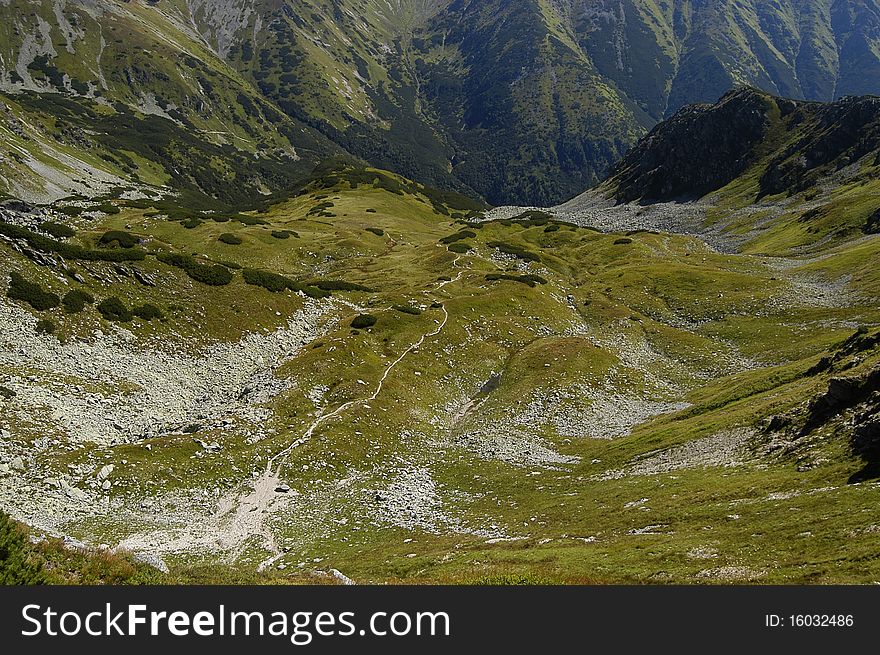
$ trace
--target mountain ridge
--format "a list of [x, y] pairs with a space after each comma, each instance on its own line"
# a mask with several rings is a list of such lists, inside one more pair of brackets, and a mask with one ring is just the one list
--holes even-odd
[[526, 0], [515, 5], [497, 0], [411, 0], [388, 3], [363, 0], [224, 0], [215, 3], [175, 0], [117, 2], [113, 0], [11, 0], [0, 7], [0, 90], [12, 104], [23, 89], [43, 96], [59, 92], [75, 101], [98, 94], [109, 103], [179, 121], [182, 116], [209, 141], [227, 140], [234, 149], [253, 154], [260, 145], [296, 152], [308, 159], [303, 174], [322, 158], [343, 152], [424, 183], [480, 196], [495, 204], [555, 205], [601, 180], [614, 162], [653, 126], [685, 104], [715, 100], [736, 84], [751, 84], [778, 95], [821, 100], [880, 91], [880, 58], [877, 53], [880, 4], [847, 0], [703, 3], [681, 0], [661, 4], [652, 0]]

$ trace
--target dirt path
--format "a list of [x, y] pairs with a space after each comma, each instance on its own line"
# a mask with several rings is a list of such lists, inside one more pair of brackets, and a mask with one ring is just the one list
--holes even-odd
[[[283, 556], [283, 552], [278, 546], [271, 531], [266, 524], [265, 518], [272, 513], [273, 507], [278, 499], [275, 491], [282, 483], [279, 475], [294, 450], [311, 439], [318, 428], [332, 419], [340, 416], [353, 407], [375, 401], [383, 391], [385, 383], [393, 371], [412, 353], [420, 348], [427, 340], [440, 334], [449, 321], [449, 314], [444, 305], [442, 309], [444, 315], [443, 319], [435, 329], [425, 334], [417, 341], [404, 350], [397, 358], [386, 367], [375, 388], [370, 396], [349, 401], [330, 411], [321, 414], [309, 425], [304, 434], [268, 460], [264, 472], [252, 481], [253, 487], [250, 491], [239, 498], [238, 502], [227, 509], [226, 514], [231, 515], [232, 520], [228, 528], [231, 532], [246, 535], [259, 535], [263, 538], [264, 546], [273, 554], [260, 563], [258, 571], [265, 570]], [[454, 278], [440, 283], [433, 291], [438, 291], [451, 283], [460, 280], [464, 272], [460, 271]], [[237, 556], [245, 546], [243, 542], [234, 555]], [[459, 256], [453, 262], [453, 267], [457, 267]]]

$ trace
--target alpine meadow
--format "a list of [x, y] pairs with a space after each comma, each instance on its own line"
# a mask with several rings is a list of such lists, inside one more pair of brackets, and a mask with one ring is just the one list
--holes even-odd
[[878, 584], [880, 578], [880, 0], [0, 0], [0, 584]]

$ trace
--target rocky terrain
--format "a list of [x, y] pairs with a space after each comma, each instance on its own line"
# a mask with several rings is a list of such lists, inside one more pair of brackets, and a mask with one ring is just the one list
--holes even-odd
[[[483, 203], [338, 156], [314, 165], [297, 145], [295, 158], [275, 141], [252, 151], [217, 142], [203, 149], [195, 135], [218, 127], [156, 100], [135, 113], [65, 104], [69, 124], [99, 124], [93, 136], [107, 148], [116, 122], [147, 121], [165, 141], [149, 152], [127, 141], [112, 149], [115, 165], [141, 172], [124, 193], [103, 195], [104, 186], [42, 204], [16, 196], [0, 207], [0, 508], [32, 527], [34, 540], [45, 545], [61, 534], [74, 552], [132, 553], [166, 581], [213, 581], [466, 582], [876, 582], [880, 577], [873, 551], [877, 523], [877, 371], [880, 366], [880, 243], [873, 227], [878, 209], [878, 155], [872, 97], [815, 106], [741, 89], [714, 105], [686, 109], [647, 136], [604, 184], [560, 206], [484, 208]], [[163, 6], [186, 38], [214, 40], [225, 58], [233, 58], [241, 31], [256, 16], [226, 3], [209, 19], [202, 4]], [[128, 2], [129, 8], [104, 7], [117, 20], [142, 25], [159, 9]], [[413, 21], [442, 20], [441, 4], [405, 5]], [[31, 145], [47, 137], [36, 122], [14, 138]], [[281, 194], [271, 194], [269, 180], [284, 185], [297, 170], [307, 171]], [[35, 105], [20, 95], [12, 114], [29, 116]], [[225, 79], [225, 93], [241, 84], [242, 71]], [[749, 138], [729, 138], [731, 121]], [[185, 16], [204, 21], [196, 36]]]

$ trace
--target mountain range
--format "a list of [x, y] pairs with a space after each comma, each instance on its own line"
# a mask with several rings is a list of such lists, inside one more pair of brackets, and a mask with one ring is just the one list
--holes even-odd
[[[482, 198], [492, 204], [550, 205], [566, 200], [601, 180], [614, 163], [646, 132], [686, 104], [715, 101], [733, 86], [748, 84], [780, 96], [825, 101], [880, 91], [880, 5], [874, 0], [693, 1], [615, 0], [158, 0], [11, 0], [0, 4], [0, 87], [6, 106], [1, 135], [8, 154], [0, 163], [0, 185], [20, 196], [29, 186], [34, 199], [67, 195], [96, 177], [115, 185], [125, 182], [163, 183], [230, 203], [245, 203], [284, 188], [328, 156], [343, 154], [431, 185]], [[22, 133], [41, 145], [21, 143]]]

